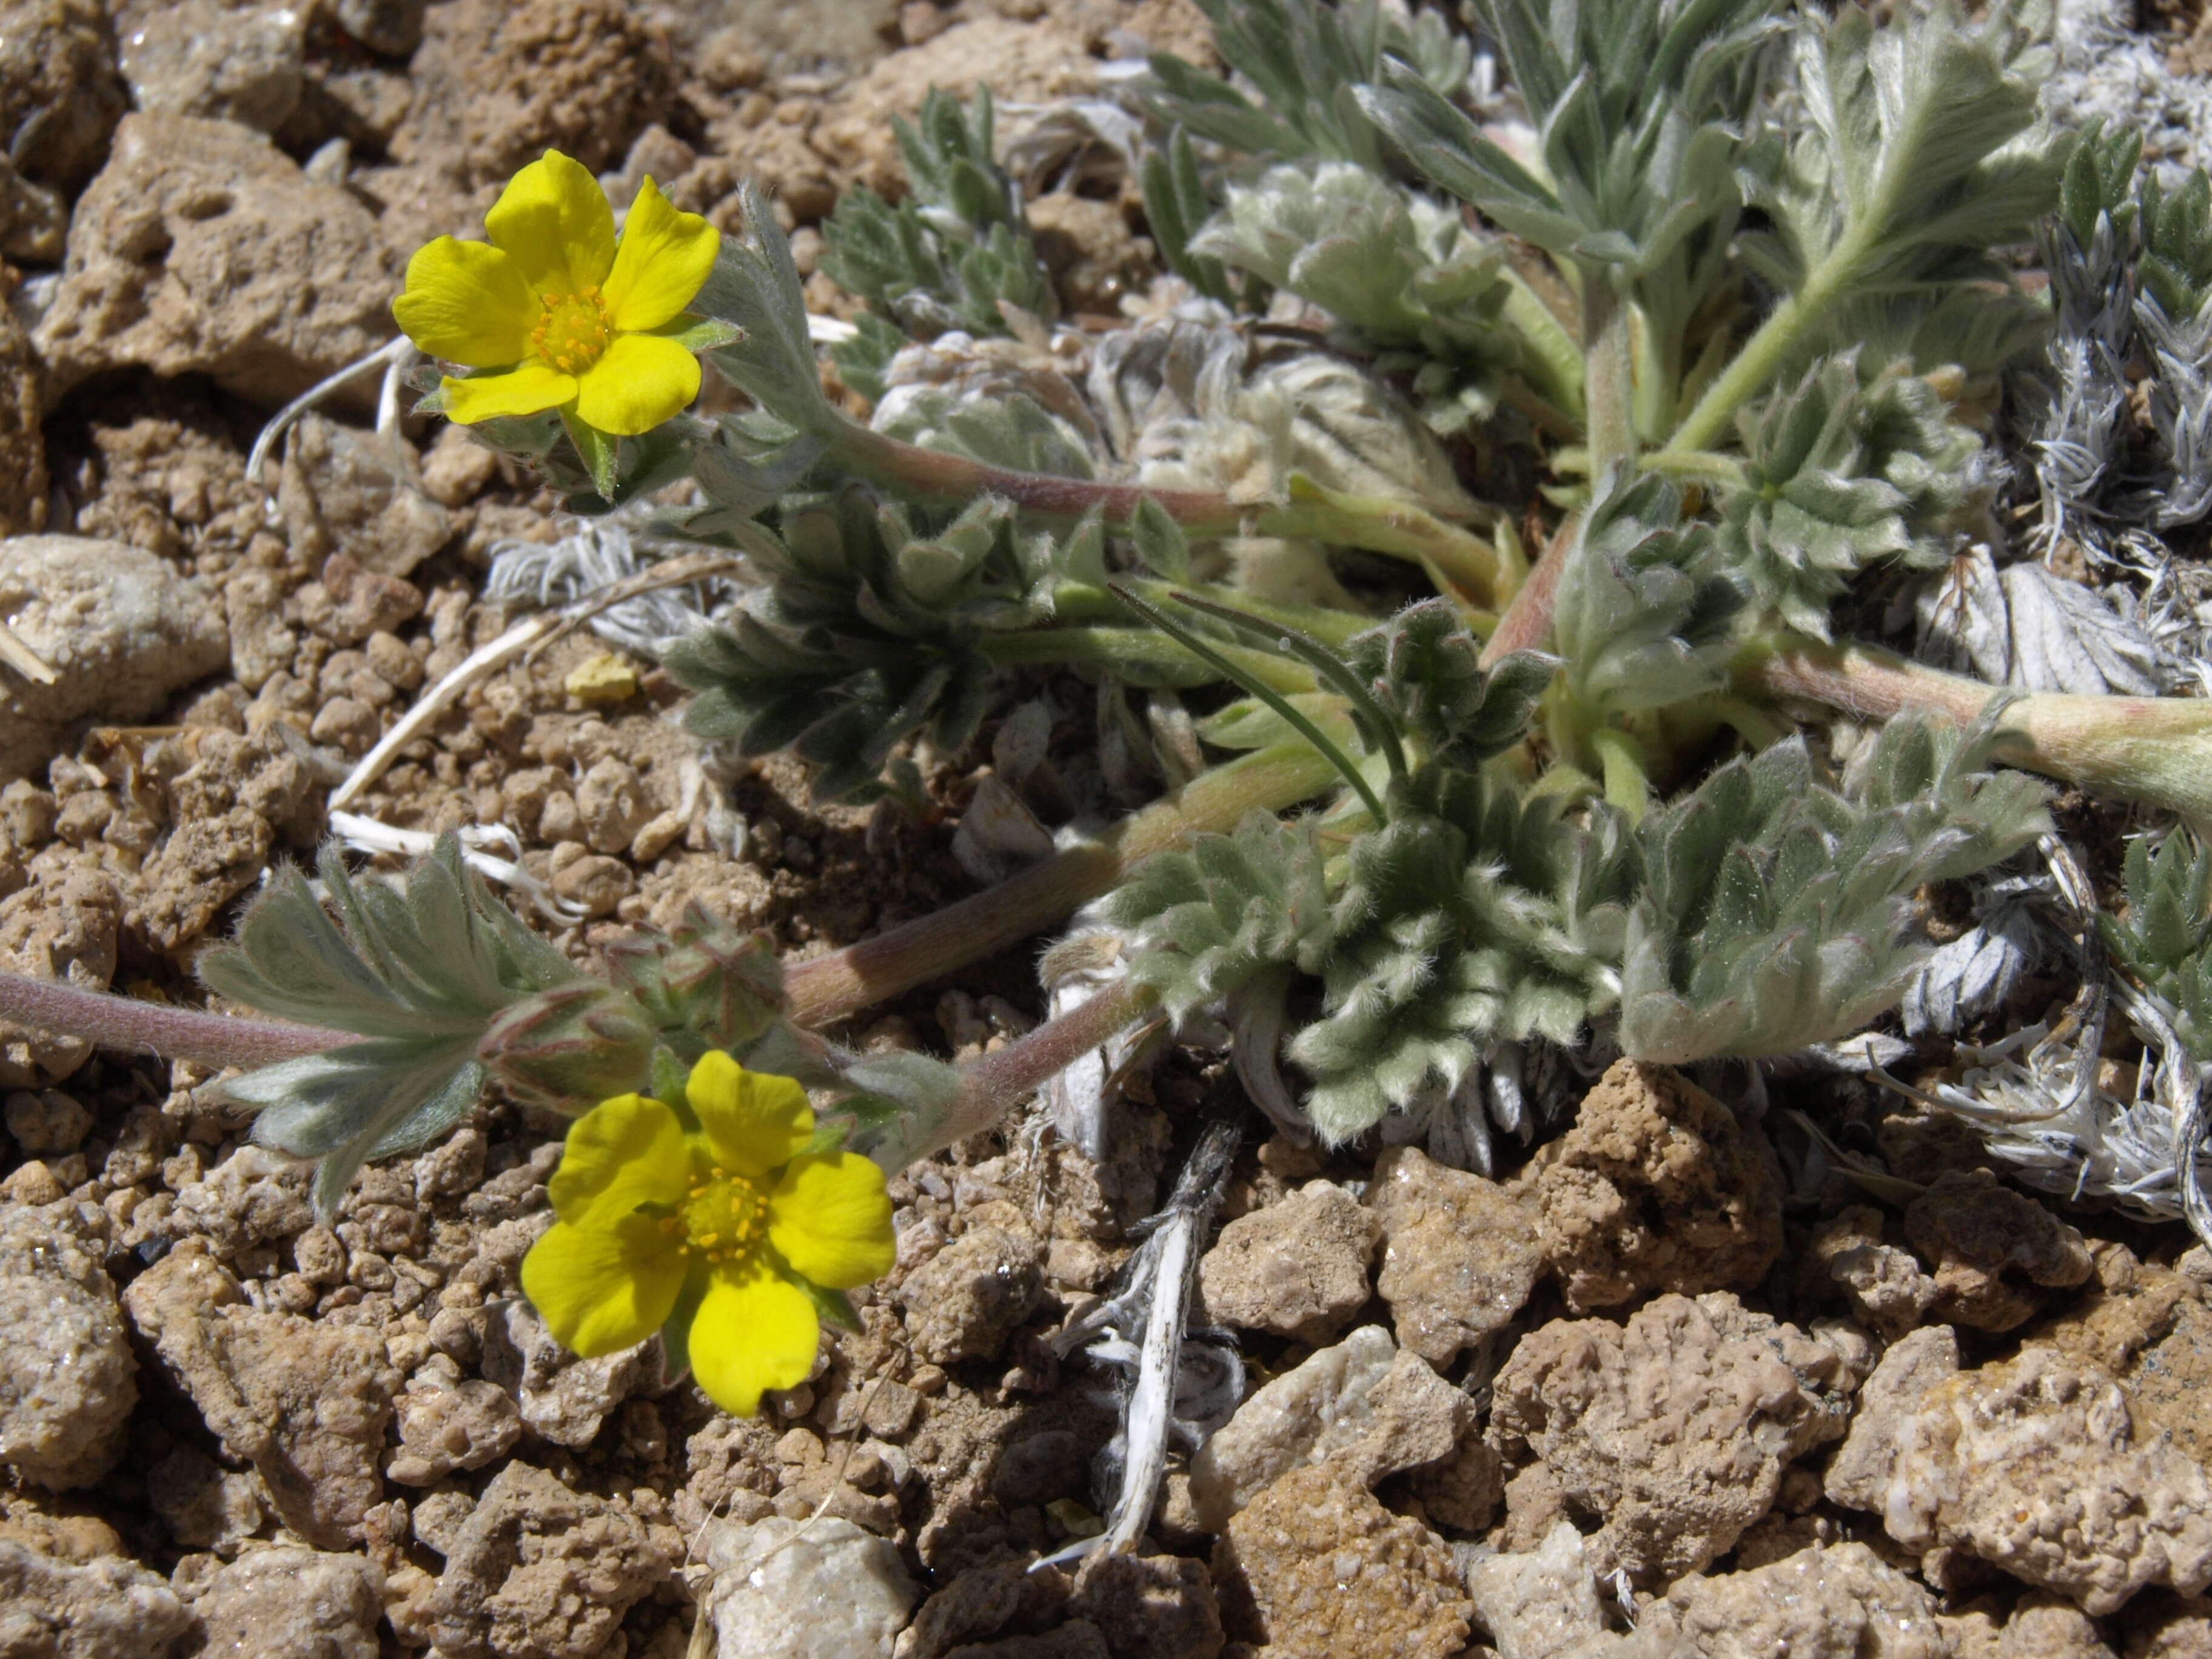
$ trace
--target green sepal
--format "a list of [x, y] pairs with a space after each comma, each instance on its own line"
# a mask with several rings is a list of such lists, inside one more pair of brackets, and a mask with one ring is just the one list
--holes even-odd
[[619, 477], [618, 460], [620, 440], [586, 423], [570, 409], [562, 410], [562, 422], [588, 473], [593, 487], [604, 500], [611, 504], [616, 499]]
[[698, 317], [685, 313], [653, 332], [695, 354], [742, 343], [746, 334], [742, 327], [727, 320]]
[[687, 1130], [699, 1127], [688, 1099], [689, 1065], [669, 1047], [655, 1047], [649, 1061], [650, 1082], [653, 1097], [663, 1102], [686, 1121]]
[[690, 1370], [690, 1338], [698, 1311], [711, 1285], [711, 1270], [703, 1260], [696, 1260], [661, 1331], [665, 1375], [672, 1379], [681, 1377]]
[[858, 1335], [864, 1329], [857, 1312], [845, 1291], [819, 1285], [800, 1275], [791, 1273], [790, 1279], [808, 1297], [822, 1322]]
[[842, 1151], [857, 1125], [856, 1115], [848, 1113], [817, 1117], [815, 1131], [798, 1156], [821, 1156]]

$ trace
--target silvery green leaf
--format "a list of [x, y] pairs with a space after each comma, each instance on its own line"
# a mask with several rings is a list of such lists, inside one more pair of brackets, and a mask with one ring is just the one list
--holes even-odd
[[1409, 607], [1385, 623], [1354, 636], [1346, 646], [1346, 661], [1402, 732], [1417, 740], [1431, 760], [1469, 771], [1518, 742], [1558, 666], [1557, 659], [1539, 653], [1513, 653], [1486, 671], [1480, 664], [1481, 648], [1447, 601], [1433, 600]]
[[836, 422], [822, 389], [808, 327], [802, 286], [785, 238], [758, 184], [748, 180], [739, 191], [739, 228], [722, 234], [716, 264], [690, 307], [695, 313], [742, 329], [741, 338], [709, 354], [710, 360], [723, 375], [796, 430], [819, 432]]
[[1348, 0], [1338, 6], [1311, 0], [1198, 0], [1213, 28], [1215, 47], [1229, 67], [1253, 88], [1256, 99], [1168, 53], [1153, 55], [1149, 100], [1164, 118], [1234, 150], [1267, 159], [1329, 158], [1378, 168], [1384, 155], [1372, 124], [1352, 97], [1353, 87], [1377, 77], [1387, 59], [1407, 66], [1407, 73], [1443, 94], [1452, 94], [1467, 79], [1473, 50], [1436, 15], [1407, 18], [1375, 0]]
[[1998, 896], [1972, 928], [1929, 953], [1905, 993], [1900, 1009], [1905, 1031], [1911, 1036], [1957, 1034], [1970, 1023], [2000, 1011], [2037, 963], [2049, 954], [2048, 928], [2036, 916], [2033, 894], [2013, 892]]
[[1879, 560], [1927, 566], [1942, 561], [1981, 499], [1972, 462], [1981, 446], [1974, 434], [1950, 421], [1940, 398], [1925, 380], [1893, 369], [1863, 379], [1856, 351], [1814, 363], [1795, 387], [1784, 387], [1738, 416], [1744, 452], [1742, 482], [1723, 487], [1717, 544], [1721, 559], [1746, 581], [1753, 597], [1799, 630], [1826, 640], [1830, 608], [1854, 576]]
[[1142, 172], [1142, 189], [1146, 220], [1163, 262], [1202, 295], [1224, 303], [1232, 297], [1227, 274], [1220, 262], [1193, 249], [1193, 240], [1212, 212], [1212, 204], [1200, 176], [1188, 131], [1177, 125], [1164, 146], [1155, 147], [1146, 155]]
[[1226, 207], [1193, 239], [1192, 248], [1307, 299], [1333, 314], [1366, 351], [1416, 350], [1428, 359], [1457, 359], [1480, 374], [1514, 363], [1520, 348], [1503, 313], [1508, 292], [1501, 247], [1464, 228], [1459, 216], [1350, 162], [1310, 162], [1272, 168], [1251, 185], [1230, 185]]
[[1499, 44], [1536, 129], [1543, 177], [1513, 157], [1434, 89], [1402, 73], [1381, 76], [1359, 90], [1363, 106], [1425, 175], [1509, 230], [1586, 268], [1613, 267], [1632, 283], [1665, 272], [1668, 320], [1686, 322], [1717, 270], [1689, 246], [1711, 229], [1725, 240], [1739, 203], [1737, 173], [1760, 80], [1764, 46], [1781, 26], [1767, 0], [1622, 0], [1603, 6], [1555, 7], [1534, 0], [1481, 0], [1477, 9], [1488, 32]]
[[1857, 771], [1848, 795], [1819, 782], [1800, 738], [1724, 767], [1694, 792], [1649, 813], [1636, 832], [1645, 881], [1630, 915], [1621, 975], [1620, 1042], [1626, 1054], [1679, 1064], [1717, 1054], [1772, 1054], [1847, 1036], [1897, 1002], [1924, 954], [1914, 927], [1913, 893], [1924, 883], [1966, 875], [2009, 858], [2049, 829], [2043, 786], [2016, 774], [1979, 771], [1990, 738], [1988, 722], [1966, 733], [1902, 720], [1891, 721]]
[[1761, 200], [1776, 223], [1766, 267], [1792, 289], [1833, 252], [1826, 304], [1858, 292], [2002, 272], [1990, 258], [1990, 249], [2030, 240], [2037, 218], [2057, 205], [2066, 142], [2037, 124], [2038, 88], [2050, 68], [2050, 52], [2003, 7], [1971, 25], [1947, 12], [1901, 13], [1879, 27], [1857, 5], [1846, 5], [1832, 18], [1803, 13], [1793, 40], [1796, 84], [1807, 118], [1783, 167], [1769, 173]]
[[514, 1006], [585, 978], [558, 948], [529, 930], [462, 862], [458, 842], [448, 836], [394, 888], [380, 881], [356, 882], [332, 847], [318, 861], [328, 911], [295, 868], [279, 872], [243, 915], [234, 941], [204, 957], [198, 971], [216, 990], [262, 1012], [360, 1036], [366, 1040], [314, 1056], [262, 1068], [223, 1084], [231, 1097], [258, 1108], [256, 1139], [283, 1152], [325, 1160], [316, 1183], [317, 1202], [326, 1215], [362, 1161], [419, 1146], [446, 1132], [476, 1101], [483, 1079], [477, 1049], [495, 1018]]
[[[1048, 321], [1057, 313], [1056, 296], [1021, 215], [1019, 188], [993, 156], [994, 114], [988, 88], [979, 88], [971, 109], [937, 88], [931, 88], [914, 124], [891, 118], [908, 173], [908, 193], [894, 205], [865, 188], [848, 191], [824, 226], [823, 267], [840, 284], [868, 300], [874, 314], [895, 320], [909, 333], [926, 340], [955, 327], [981, 336], [1009, 333], [1002, 301]], [[848, 354], [864, 379], [877, 378], [883, 337], [878, 332]]]
[[957, 512], [882, 505], [865, 487], [849, 485], [830, 495], [786, 495], [772, 527], [747, 523], [741, 545], [769, 580], [726, 621], [696, 630], [666, 650], [668, 671], [696, 692], [686, 723], [702, 737], [734, 740], [747, 755], [788, 748], [819, 766], [812, 787], [824, 799], [876, 791], [894, 747], [920, 732], [946, 754], [958, 754], [978, 730], [996, 670], [978, 646], [985, 634], [1020, 632], [1048, 626], [1061, 583], [1095, 585], [1103, 576], [1101, 526], [1089, 519], [1062, 536], [1018, 528], [1011, 503], [986, 495]]
[[1923, 659], [1943, 665], [1968, 669], [1993, 684], [2085, 695], [2157, 696], [2164, 687], [2164, 657], [2140, 622], [2114, 608], [2107, 596], [2027, 561], [1997, 571], [1985, 547], [1974, 546], [1919, 600]]
[[1706, 694], [1724, 683], [1729, 620], [1742, 601], [1741, 592], [1721, 571], [1712, 531], [1705, 523], [1682, 521], [1680, 495], [1674, 485], [1653, 474], [1610, 488], [1583, 514], [1565, 556], [1555, 600], [1553, 637], [1570, 696], [1593, 716], [1659, 707]]

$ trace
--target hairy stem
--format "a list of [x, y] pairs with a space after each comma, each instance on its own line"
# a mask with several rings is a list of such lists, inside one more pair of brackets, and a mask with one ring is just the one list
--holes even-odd
[[1328, 761], [1304, 744], [1281, 744], [1208, 771], [1152, 806], [1125, 818], [1097, 840], [1066, 848], [995, 887], [878, 936], [792, 966], [786, 975], [787, 1011], [801, 1025], [820, 1026], [1018, 944], [1114, 887], [1142, 861], [1206, 831], [1226, 832], [1251, 810], [1280, 811], [1330, 787], [1337, 775]]
[[1636, 452], [1633, 361], [1630, 308], [1607, 274], [1601, 269], [1585, 270], [1582, 288], [1583, 346], [1587, 356], [1586, 400], [1590, 477], [1599, 489], [1616, 465], [1632, 464]]
[[1814, 267], [1798, 292], [1784, 298], [1705, 392], [1669, 438], [1662, 453], [1671, 457], [1713, 448], [1739, 408], [1770, 385], [1809, 329], [1820, 322], [1846, 289], [1864, 257], [1859, 236], [1846, 234]]
[[[2212, 703], [2192, 698], [2141, 698], [2033, 693], [2013, 697], [1996, 717], [1995, 757], [2001, 761], [2075, 785], [2181, 813], [2200, 825], [2212, 825]], [[2008, 695], [1981, 682], [1936, 671], [1876, 647], [1855, 643], [1827, 644], [1797, 636], [1767, 636], [1747, 643], [1732, 666], [1736, 690], [1760, 699], [1811, 699], [1867, 721], [1913, 712], [1963, 726], [1982, 715], [1991, 698]]]
[[1571, 514], [1559, 526], [1485, 645], [1480, 660], [1486, 669], [1513, 652], [1544, 649], [1550, 637], [1558, 586], [1579, 519]]
[[902, 1149], [904, 1163], [911, 1163], [990, 1127], [1080, 1056], [1104, 1044], [1152, 1007], [1158, 1000], [1155, 988], [1124, 981], [1002, 1048], [962, 1065], [960, 1095], [951, 1111], [910, 1153]]
[[316, 1054], [361, 1040], [353, 1034], [309, 1026], [249, 1020], [149, 1002], [0, 971], [0, 1021], [82, 1037], [105, 1048], [143, 1051], [220, 1066], [257, 1067]]
[[1217, 492], [1170, 489], [1016, 471], [906, 443], [849, 422], [841, 422], [832, 439], [835, 457], [862, 476], [892, 487], [908, 498], [963, 504], [987, 493], [1004, 497], [1033, 517], [1073, 523], [1096, 508], [1113, 526], [1126, 527], [1145, 499], [1155, 501], [1190, 535], [1203, 539], [1258, 535], [1315, 540], [1374, 551], [1435, 567], [1478, 605], [1495, 602], [1498, 563], [1495, 550], [1480, 537], [1406, 501], [1297, 489], [1286, 502], [1244, 503]]

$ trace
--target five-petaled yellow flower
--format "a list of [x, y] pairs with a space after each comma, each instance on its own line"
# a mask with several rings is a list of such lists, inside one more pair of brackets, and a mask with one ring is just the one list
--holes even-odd
[[603, 433], [629, 436], [649, 431], [687, 406], [697, 394], [702, 374], [693, 351], [670, 336], [694, 320], [683, 313], [708, 278], [719, 250], [720, 234], [702, 217], [676, 210], [648, 178], [630, 210], [618, 247], [610, 204], [592, 173], [569, 156], [550, 150], [518, 173], [486, 216], [487, 243], [439, 237], [414, 253], [393, 314], [410, 339], [432, 356], [476, 369], [502, 371], [443, 381], [446, 415], [462, 424], [552, 410]]
[[556, 1340], [585, 1358], [620, 1352], [664, 1328], [675, 1361], [688, 1360], [696, 1381], [719, 1407], [743, 1417], [756, 1413], [761, 1393], [803, 1382], [816, 1358], [819, 1328], [816, 1304], [805, 1285], [846, 1290], [882, 1276], [895, 1258], [890, 1206], [882, 1171], [864, 1156], [844, 1151], [808, 1152], [815, 1117], [795, 1080], [747, 1073], [726, 1054], [709, 1052], [692, 1068], [684, 1095], [690, 1128], [675, 1105], [632, 1094], [604, 1102], [572, 1125], [549, 1193], [558, 1219], [524, 1258], [521, 1285]]

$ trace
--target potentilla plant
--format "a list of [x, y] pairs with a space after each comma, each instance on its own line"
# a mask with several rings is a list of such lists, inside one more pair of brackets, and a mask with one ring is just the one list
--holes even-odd
[[[1496, 1132], [1536, 1133], [1540, 1079], [1614, 1053], [1672, 1064], [1779, 1056], [1865, 1030], [1924, 969], [1927, 894], [2052, 846], [2046, 778], [2212, 822], [2212, 702], [2008, 690], [1845, 637], [1872, 591], [1906, 588], [2000, 536], [2010, 392], [2049, 371], [2051, 306], [2017, 275], [2036, 247], [2088, 250], [2169, 344], [2212, 294], [2204, 183], [2137, 201], [2133, 148], [2039, 119], [2048, 18], [2041, 5], [1833, 11], [1765, 0], [1474, 1], [1510, 95], [1476, 103], [1468, 39], [1368, 0], [1205, 0], [1229, 78], [1161, 56], [1140, 91], [1145, 210], [1169, 277], [1112, 329], [1066, 327], [1001, 154], [991, 100], [932, 97], [900, 134], [909, 189], [896, 204], [855, 191], [824, 226], [823, 268], [868, 307], [818, 351], [788, 246], [757, 191], [721, 236], [646, 185], [620, 230], [590, 176], [552, 153], [518, 174], [476, 244], [441, 238], [412, 261], [398, 319], [441, 368], [424, 404], [540, 470], [582, 514], [647, 511], [665, 485], [692, 486], [655, 528], [741, 559], [751, 586], [735, 613], [664, 643], [702, 741], [804, 758], [822, 798], [910, 799], [921, 758], [970, 757], [1021, 670], [1059, 669], [1096, 687], [1099, 755], [1055, 786], [1081, 831], [992, 891], [793, 967], [703, 912], [582, 974], [509, 916], [447, 848], [390, 888], [325, 860], [322, 894], [280, 878], [206, 972], [228, 996], [301, 1024], [267, 1027], [11, 985], [0, 1013], [257, 1068], [230, 1084], [271, 1145], [319, 1158], [326, 1211], [359, 1164], [441, 1133], [489, 1079], [578, 1118], [553, 1194], [559, 1221], [524, 1277], [562, 1340], [592, 1352], [663, 1329], [723, 1405], [747, 1411], [884, 1258], [876, 1178], [990, 1124], [1060, 1071], [1147, 1024], [1225, 1036], [1244, 1083], [1285, 1132], [1336, 1143], [1376, 1130], [1487, 1167]], [[818, 1033], [865, 1006], [1024, 942], [1081, 913], [1043, 968], [1057, 1014], [1029, 1036], [968, 1065], [847, 1053]], [[2122, 969], [2191, 1044], [2207, 900], [2171, 860], [2130, 874], [2175, 916], [2114, 936]], [[736, 413], [694, 413], [701, 356], [740, 396]], [[2176, 455], [2197, 441], [2187, 410], [2156, 405], [2153, 438]], [[2178, 1191], [2192, 1186], [2197, 1116], [2172, 1146]], [[2033, 419], [2081, 425], [2039, 379]], [[2152, 1183], [2114, 1174], [2108, 1187], [2166, 1213]]]

